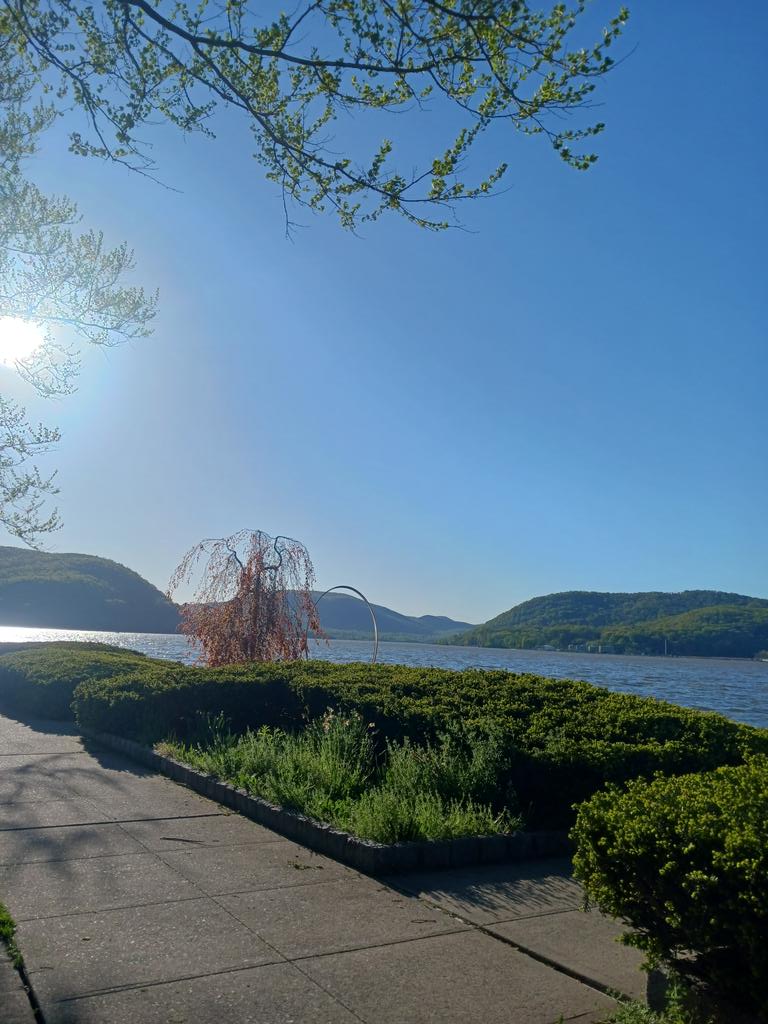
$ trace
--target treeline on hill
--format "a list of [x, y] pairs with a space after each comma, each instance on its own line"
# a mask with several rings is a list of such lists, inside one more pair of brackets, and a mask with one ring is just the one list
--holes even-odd
[[136, 632], [175, 633], [179, 622], [178, 609], [154, 586], [137, 573], [116, 562], [95, 556], [72, 553], [50, 553], [5, 546], [0, 548], [0, 623], [6, 625]]
[[570, 592], [533, 599], [515, 607], [471, 631], [454, 638], [451, 642], [464, 645], [512, 648], [552, 647], [563, 650], [601, 650], [605, 652], [634, 654], [738, 657], [753, 658], [768, 646], [768, 600], [714, 591], [687, 591], [678, 594], [657, 592], [626, 594]]
[[[154, 586], [138, 574], [116, 562], [100, 557], [75, 553], [50, 553], [0, 545], [0, 621], [2, 625], [112, 631], [175, 633], [180, 621], [179, 608]], [[381, 640], [434, 642], [456, 632], [472, 628], [470, 623], [435, 615], [408, 616], [381, 605], [373, 605]], [[326, 595], [318, 606], [322, 631], [330, 638], [370, 640], [372, 633], [370, 613], [364, 602], [349, 594], [334, 592]], [[315, 591], [312, 597], [319, 598], [321, 592]]]

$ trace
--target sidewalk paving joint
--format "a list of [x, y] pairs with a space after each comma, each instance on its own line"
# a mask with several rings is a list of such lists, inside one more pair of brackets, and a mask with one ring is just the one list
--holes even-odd
[[[36, 751], [3, 756], [3, 792], [25, 797], [0, 804], [0, 894], [18, 921], [18, 936], [34, 991], [48, 1024], [166, 1024], [170, 1020], [240, 1024], [466, 1024], [556, 1024], [593, 1024], [609, 1013], [628, 966], [608, 953], [611, 922], [589, 919], [583, 930], [574, 911], [581, 894], [564, 861], [433, 871], [390, 879], [361, 873], [243, 817], [116, 752], [73, 746], [0, 715], [0, 751], [28, 746]], [[585, 931], [594, 947], [581, 956], [570, 955]]]

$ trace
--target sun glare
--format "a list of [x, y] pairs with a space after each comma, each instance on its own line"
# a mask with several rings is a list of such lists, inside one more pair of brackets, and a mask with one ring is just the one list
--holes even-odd
[[36, 323], [19, 318], [4, 317], [0, 319], [0, 365], [13, 366], [18, 362], [28, 358], [42, 345], [44, 338], [42, 330]]

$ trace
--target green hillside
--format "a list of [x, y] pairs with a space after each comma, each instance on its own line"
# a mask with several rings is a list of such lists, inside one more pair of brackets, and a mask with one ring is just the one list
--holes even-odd
[[70, 553], [48, 553], [13, 547], [0, 547], [0, 625], [147, 632], [174, 632], [178, 624], [178, 611], [156, 587], [128, 568], [110, 560], [94, 556]]
[[[372, 604], [381, 640], [431, 642], [461, 631], [473, 628], [472, 624], [442, 616], [427, 615], [419, 616], [408, 616], [384, 606]], [[348, 639], [370, 639], [372, 632], [370, 614], [364, 602], [353, 596], [337, 592], [325, 595], [318, 605], [322, 630], [329, 638]], [[314, 593], [315, 598], [320, 597], [319, 592]]]
[[[178, 610], [159, 590], [135, 572], [116, 562], [92, 555], [47, 553], [23, 548], [0, 546], [0, 625], [136, 632], [174, 633], [179, 623]], [[472, 628], [470, 623], [439, 616], [408, 616], [380, 605], [373, 605], [381, 639], [433, 642], [454, 633]], [[371, 639], [371, 622], [368, 610], [361, 600], [346, 594], [332, 593], [325, 596], [319, 606], [321, 625], [327, 637], [346, 639]]]
[[652, 592], [636, 593], [565, 592], [532, 599], [512, 608], [452, 641], [463, 645], [529, 649], [547, 647], [563, 650], [599, 650], [616, 653], [669, 654], [699, 656], [752, 657], [768, 647], [768, 600], [725, 592], [696, 590], [677, 593]]

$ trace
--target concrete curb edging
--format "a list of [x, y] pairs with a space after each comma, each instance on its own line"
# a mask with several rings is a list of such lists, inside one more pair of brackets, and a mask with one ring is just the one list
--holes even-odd
[[512, 834], [462, 838], [444, 841], [435, 840], [404, 842], [389, 845], [361, 839], [295, 811], [283, 808], [195, 769], [126, 738], [90, 730], [82, 730], [84, 736], [103, 746], [116, 750], [291, 840], [367, 874], [392, 874], [418, 870], [521, 861], [568, 855], [574, 850], [567, 833], [560, 831], [516, 832]]

